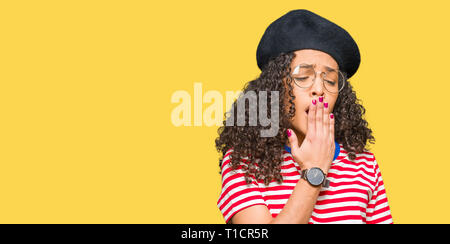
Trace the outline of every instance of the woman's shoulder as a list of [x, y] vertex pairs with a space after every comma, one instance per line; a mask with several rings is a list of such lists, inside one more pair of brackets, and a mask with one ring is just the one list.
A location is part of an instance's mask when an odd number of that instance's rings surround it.
[[222, 170], [226, 167], [228, 167], [229, 162], [230, 164], [231, 158], [231, 154], [233, 151], [233, 149], [231, 148], [229, 149], [224, 153], [222, 158], [221, 165], [220, 165], [222, 169]]
[[[229, 148], [223, 155], [222, 161], [221, 163], [221, 167], [222, 169], [227, 168], [229, 168], [231, 163], [232, 154], [234, 150], [232, 149], [234, 148]], [[239, 165], [238, 169], [241, 169], [243, 165], [248, 165], [249, 162], [247, 161], [248, 159], [248, 157], [242, 157], [240, 161], [239, 160], [240, 166]]]
[[[231, 160], [231, 155], [233, 152], [234, 151], [233, 148], [228, 149], [223, 155], [222, 162], [222, 163], [227, 162]], [[248, 164], [248, 161], [245, 160], [248, 160], [248, 157], [241, 157], [241, 164]]]
[[342, 144], [340, 144], [341, 147], [339, 156], [333, 165], [340, 167], [339, 169], [344, 170], [363, 172], [363, 176], [364, 175], [375, 182], [376, 177], [379, 173], [379, 169], [374, 153], [370, 149], [366, 149], [359, 153], [355, 153], [355, 158], [351, 159], [348, 151], [343, 148]]

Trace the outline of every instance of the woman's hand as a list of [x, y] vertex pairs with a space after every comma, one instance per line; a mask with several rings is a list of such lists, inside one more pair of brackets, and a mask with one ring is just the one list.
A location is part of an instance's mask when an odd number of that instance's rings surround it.
[[334, 138], [334, 121], [335, 123], [334, 115], [330, 113], [328, 104], [323, 102], [323, 97], [319, 97], [319, 101], [313, 100], [312, 101], [309, 107], [307, 127], [307, 133], [301, 145], [299, 147], [296, 135], [291, 129], [287, 131], [291, 148], [291, 153], [293, 156], [295, 161], [300, 165], [301, 169], [309, 169], [313, 167], [318, 167], [322, 169], [325, 174], [327, 174], [333, 158], [335, 149]]

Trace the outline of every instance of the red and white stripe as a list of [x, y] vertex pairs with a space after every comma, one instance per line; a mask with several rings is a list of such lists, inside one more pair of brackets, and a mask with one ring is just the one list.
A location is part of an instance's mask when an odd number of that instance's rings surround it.
[[[338, 157], [332, 163], [327, 177], [330, 181], [330, 187], [322, 188], [310, 219], [309, 223], [393, 223], [380, 170], [373, 154], [367, 151], [356, 155], [356, 160], [350, 160], [347, 153], [340, 144], [341, 149]], [[293, 159], [291, 154], [284, 150], [284, 160], [281, 167], [281, 173], [283, 177], [283, 183], [279, 184], [273, 180], [267, 187], [262, 180], [256, 181], [254, 177], [250, 185], [246, 185], [244, 174], [240, 168], [233, 172], [229, 166], [230, 156], [232, 149], [226, 152], [222, 162], [222, 190], [217, 203], [227, 223], [233, 215], [246, 208], [255, 205], [266, 205], [274, 218], [280, 213], [290, 196], [296, 184], [300, 178], [300, 167]]]

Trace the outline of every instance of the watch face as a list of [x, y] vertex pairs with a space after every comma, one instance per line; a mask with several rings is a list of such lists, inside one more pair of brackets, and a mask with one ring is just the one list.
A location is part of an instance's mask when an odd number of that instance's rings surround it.
[[309, 183], [315, 186], [317, 186], [323, 183], [324, 177], [324, 173], [318, 168], [311, 168], [308, 172], [306, 176], [308, 180]]

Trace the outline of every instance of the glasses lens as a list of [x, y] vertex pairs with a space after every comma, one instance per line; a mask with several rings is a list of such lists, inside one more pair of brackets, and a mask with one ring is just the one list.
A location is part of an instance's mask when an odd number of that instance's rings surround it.
[[[291, 75], [296, 85], [302, 88], [307, 88], [311, 87], [314, 83], [316, 75], [313, 65], [303, 64], [300, 65], [296, 66], [294, 70]], [[330, 70], [321, 73], [322, 78], [324, 86], [326, 90], [332, 93], [336, 93], [340, 92], [343, 88], [345, 84], [345, 78], [341, 71], [335, 70]]]
[[339, 93], [337, 92], [341, 91], [344, 85], [344, 78], [341, 72], [337, 71], [331, 71], [324, 74], [323, 80], [325, 88], [330, 92], [335, 93]]
[[300, 65], [296, 67], [292, 73], [292, 77], [297, 85], [304, 88], [308, 88], [308, 87], [312, 86], [313, 82], [314, 82], [315, 72], [313, 68], [311, 67], [307, 67]]

